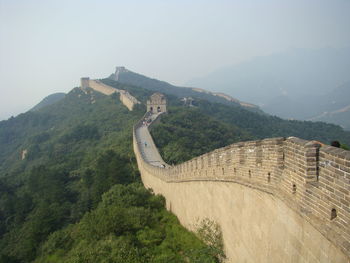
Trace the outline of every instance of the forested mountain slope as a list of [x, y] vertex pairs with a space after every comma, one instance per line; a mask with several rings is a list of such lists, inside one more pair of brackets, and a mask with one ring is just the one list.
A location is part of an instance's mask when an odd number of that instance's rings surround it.
[[[291, 120], [287, 120], [274, 116], [270, 116], [259, 111], [252, 110], [248, 107], [243, 107], [234, 103], [224, 103], [220, 100], [219, 102], [215, 99], [200, 96], [196, 93], [192, 95], [194, 106], [208, 116], [222, 122], [226, 125], [233, 125], [234, 129], [238, 128], [246, 134], [249, 134], [249, 138], [254, 138], [258, 139], [283, 136], [282, 137], [294, 136], [309, 140], [318, 140], [327, 144], [334, 140], [338, 140], [347, 145], [350, 145], [350, 133], [337, 125], [318, 122]], [[151, 79], [133, 72], [127, 70], [118, 75], [119, 81], [112, 80], [113, 74], [110, 78], [101, 80], [106, 84], [119, 88], [125, 87], [128, 91], [137, 96], [139, 100], [145, 103], [148, 97], [155, 91], [160, 91], [167, 95], [170, 105], [175, 106], [182, 106], [185, 104], [180, 100], [183, 96], [181, 90], [177, 90], [169, 84], [166, 85], [160, 81]], [[196, 115], [191, 118], [194, 128], [196, 121]], [[121, 81], [133, 83], [133, 85], [122, 83]], [[235, 136], [235, 141], [238, 141], [242, 138]], [[232, 138], [225, 143], [232, 142]], [[341, 96], [337, 95], [338, 101]], [[342, 115], [346, 115], [347, 111]], [[192, 130], [189, 134], [193, 134]], [[342, 88], [347, 89], [347, 86]], [[190, 147], [191, 149], [197, 147]], [[340, 101], [344, 102], [344, 99]], [[200, 131], [208, 130], [206, 129]]]
[[35, 111], [40, 109], [44, 107], [55, 103], [59, 101], [64, 98], [66, 94], [64, 93], [55, 93], [46, 97], [31, 109], [31, 111]]
[[216, 262], [221, 250], [214, 247], [207, 246], [194, 235], [183, 228], [174, 216], [165, 210], [163, 198], [152, 195], [141, 185], [132, 149], [132, 125], [143, 116], [145, 109], [142, 105], [131, 112], [120, 103], [117, 95], [105, 96], [94, 91], [75, 88], [58, 102], [35, 111], [25, 113], [0, 123], [0, 263], [35, 262], [201, 262]]
[[350, 132], [344, 130], [340, 127], [336, 125], [321, 122], [299, 121], [284, 120], [277, 117], [263, 115], [248, 111], [242, 108], [232, 107], [221, 104], [204, 101], [197, 101], [195, 107], [191, 107], [175, 106], [169, 107], [169, 113], [163, 116], [159, 124], [153, 126], [151, 132], [156, 143], [165, 161], [171, 163], [179, 163], [213, 150], [230, 144], [235, 142], [276, 137], [285, 137], [294, 136], [309, 140], [317, 140], [329, 145], [331, 141], [338, 140], [343, 144], [350, 145]]

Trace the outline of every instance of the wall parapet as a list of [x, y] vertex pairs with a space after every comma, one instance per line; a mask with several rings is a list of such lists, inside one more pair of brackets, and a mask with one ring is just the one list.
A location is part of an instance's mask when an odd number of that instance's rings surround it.
[[147, 162], [140, 151], [140, 143], [135, 132], [142, 124], [142, 120], [134, 126], [133, 135], [134, 150], [140, 171], [152, 175], [167, 183], [178, 183], [198, 181], [212, 181], [236, 183], [268, 193], [277, 197], [283, 201], [309, 222], [346, 255], [350, 258], [350, 198], [349, 194], [350, 188], [350, 152], [329, 146], [321, 146], [317, 141], [307, 141], [296, 137], [282, 138], [271, 138], [260, 140], [235, 143], [202, 155], [180, 164], [173, 166], [168, 164], [164, 168], [155, 166]]
[[81, 87], [82, 89], [91, 88], [95, 90], [108, 96], [114, 93], [118, 93], [120, 97], [120, 100], [131, 112], [136, 104], [140, 104], [140, 102], [128, 92], [125, 90], [117, 89], [107, 85], [102, 82], [98, 80], [94, 80], [90, 79], [87, 77], [83, 78], [81, 78]]

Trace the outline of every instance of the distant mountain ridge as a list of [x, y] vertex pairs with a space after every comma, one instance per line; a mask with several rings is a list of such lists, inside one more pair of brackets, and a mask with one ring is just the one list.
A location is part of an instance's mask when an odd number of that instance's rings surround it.
[[[211, 90], [221, 91], [257, 105], [266, 112], [284, 118], [308, 120], [323, 120], [341, 125], [345, 128], [350, 129], [348, 122], [342, 121], [343, 117], [336, 111], [347, 112], [343, 100], [348, 99], [350, 86], [346, 83], [350, 82], [350, 47], [345, 48], [325, 48], [317, 50], [305, 49], [292, 49], [282, 53], [261, 57], [257, 57], [247, 62], [220, 69], [204, 77], [188, 81], [188, 85], [200, 87]], [[337, 97], [334, 103], [330, 103], [331, 99]], [[325, 112], [333, 112], [331, 116]]]
[[111, 74], [109, 78], [118, 82], [142, 87], [149, 90], [161, 92], [165, 92], [179, 97], [195, 97], [208, 100], [214, 102], [245, 107], [245, 108], [256, 111], [259, 111], [259, 108], [255, 105], [248, 103], [243, 102], [226, 94], [217, 92], [213, 92], [198, 88], [180, 87], [172, 85], [166, 82], [155, 79], [150, 78], [140, 74], [133, 72], [129, 70], [124, 67], [116, 67], [115, 73]]
[[321, 103], [318, 114], [309, 118], [309, 120], [316, 121], [320, 121], [337, 124], [350, 131], [350, 82], [348, 82], [336, 88], [327, 94], [319, 97], [318, 98]]

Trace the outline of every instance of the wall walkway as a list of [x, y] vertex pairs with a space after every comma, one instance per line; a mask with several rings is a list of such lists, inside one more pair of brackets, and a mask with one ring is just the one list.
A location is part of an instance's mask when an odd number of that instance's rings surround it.
[[[317, 142], [303, 140], [295, 137], [286, 138], [277, 138], [237, 143], [216, 150], [175, 166], [167, 165], [162, 159], [142, 119], [134, 126], [133, 137], [134, 150], [143, 182], [147, 188], [152, 188], [154, 192], [165, 196], [168, 209], [175, 213], [183, 225], [190, 229], [194, 229], [196, 224], [206, 217], [219, 223], [222, 229], [225, 247], [229, 262], [332, 262], [341, 263], [350, 262], [350, 205], [350, 152], [328, 146], [321, 147]], [[154, 120], [160, 116], [147, 113], [145, 117]]]

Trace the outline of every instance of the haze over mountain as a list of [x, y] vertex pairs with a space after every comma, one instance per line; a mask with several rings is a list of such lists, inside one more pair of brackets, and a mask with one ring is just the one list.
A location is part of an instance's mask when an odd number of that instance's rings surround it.
[[[340, 47], [348, 46], [350, 42], [350, 0], [299, 0], [287, 1], [273, 0], [229, 1], [225, 0], [211, 1], [86, 1], [82, 0], [40, 1], [2, 0], [0, 4], [0, 77], [1, 81], [0, 112], [0, 119], [8, 118], [30, 109], [37, 102], [44, 97], [55, 92], [69, 92], [69, 88], [78, 84], [78, 76], [101, 77], [118, 63], [143, 74], [180, 86], [190, 79], [208, 74], [218, 68], [247, 61], [257, 56], [264, 56], [286, 50], [291, 47], [307, 48]], [[254, 102], [235, 96], [244, 101]]]
[[109, 78], [113, 80], [118, 82], [132, 85], [139, 86], [146, 89], [154, 91], [163, 92], [180, 97], [195, 97], [208, 100], [212, 102], [217, 102], [229, 105], [241, 106], [249, 110], [259, 111], [258, 106], [241, 101], [226, 94], [215, 92], [210, 92], [210, 91], [198, 88], [194, 88], [180, 87], [172, 85], [164, 81], [162, 81], [152, 78], [133, 72], [129, 70], [124, 67], [116, 67], [115, 73], [111, 74]]
[[[350, 106], [349, 90], [350, 70], [350, 47], [337, 49], [333, 48], [314, 49], [291, 49], [285, 52], [268, 56], [254, 58], [251, 61], [220, 69], [206, 76], [188, 82], [187, 85], [224, 92], [239, 99], [259, 105], [264, 111], [284, 118], [322, 120], [340, 124], [345, 128], [350, 129], [349, 117], [344, 117], [344, 115], [350, 116], [349, 110]], [[333, 112], [329, 118], [329, 111]]]
[[314, 98], [315, 105], [315, 109], [319, 109], [319, 113], [321, 112], [321, 114], [315, 114], [310, 120], [315, 121], [321, 121], [330, 123], [334, 123], [344, 127], [345, 129], [350, 130], [350, 81], [336, 88], [331, 91], [325, 95]]

